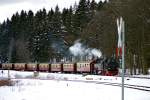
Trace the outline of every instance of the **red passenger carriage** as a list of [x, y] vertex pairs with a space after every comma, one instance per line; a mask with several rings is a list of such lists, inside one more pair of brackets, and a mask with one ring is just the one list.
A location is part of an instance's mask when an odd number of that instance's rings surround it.
[[94, 69], [94, 65], [93, 61], [86, 61], [84, 62], [77, 62], [77, 72], [81, 73], [85, 73], [83, 72], [88, 73], [93, 73]]
[[39, 71], [47, 71], [48, 72], [50, 68], [50, 64], [48, 63], [40, 63], [39, 65], [38, 63]]
[[37, 71], [37, 64], [35, 63], [28, 63], [27, 65], [27, 69], [25, 70], [30, 71]]
[[69, 62], [71, 63], [64, 63], [63, 66], [63, 72], [70, 73], [75, 73], [76, 71], [76, 65], [77, 64], [73, 63]]
[[11, 69], [13, 69], [14, 65], [13, 63], [3, 63], [2, 65], [2, 69], [6, 70]]
[[26, 64], [24, 63], [14, 63], [14, 70], [19, 70], [17, 71], [24, 70], [25, 70], [26, 66]]
[[52, 63], [51, 66], [51, 72], [62, 72], [63, 70], [63, 64], [61, 63]]

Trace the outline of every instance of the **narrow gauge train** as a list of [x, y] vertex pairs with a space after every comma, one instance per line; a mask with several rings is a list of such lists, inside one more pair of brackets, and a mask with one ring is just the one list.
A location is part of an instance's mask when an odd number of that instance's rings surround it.
[[102, 75], [113, 76], [118, 74], [118, 69], [119, 65], [116, 60], [111, 58], [112, 59], [100, 59], [89, 61], [72, 62], [56, 63], [4, 63], [0, 64], [0, 68], [4, 70], [9, 70], [7, 69], [11, 70], [24, 71], [32, 71], [49, 72], [53, 72], [70, 73], [82, 73], [97, 74]]

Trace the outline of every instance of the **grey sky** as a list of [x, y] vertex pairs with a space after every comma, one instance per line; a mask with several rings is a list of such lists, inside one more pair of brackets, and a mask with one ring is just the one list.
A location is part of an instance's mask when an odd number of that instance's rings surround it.
[[3, 5], [16, 3], [26, 1], [24, 0], [0, 0], [0, 5]]
[[[34, 11], [35, 12], [40, 9], [45, 8], [48, 10], [52, 9], [50, 8], [55, 8], [56, 4], [57, 5], [61, 8], [59, 9], [63, 9], [64, 7], [68, 8], [72, 5], [74, 5], [75, 1], [78, 3], [80, 1], [78, 0], [0, 0], [0, 23], [7, 19], [8, 18], [10, 19], [13, 14], [17, 12], [20, 12], [22, 9], [27, 11], [30, 10]], [[98, 2], [99, 1], [101, 0], [94, 0]]]
[[[19, 3], [26, 2], [34, 3], [34, 4], [43, 2], [47, 2], [48, 0], [4, 0], [0, 0], [0, 4], [1, 6], [6, 5]], [[54, 2], [54, 0], [50, 0], [48, 1], [53, 2]], [[57, 1], [58, 0], [56, 0], [56, 1]]]
[[[48, 1], [46, 0], [0, 0], [0, 5], [10, 4], [24, 2], [32, 2], [36, 3]], [[48, 0], [51, 1], [55, 1], [53, 0]]]

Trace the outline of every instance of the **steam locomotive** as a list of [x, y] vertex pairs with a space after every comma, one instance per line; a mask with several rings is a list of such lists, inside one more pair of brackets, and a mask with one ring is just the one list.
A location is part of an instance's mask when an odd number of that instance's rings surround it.
[[53, 72], [70, 73], [82, 73], [95, 74], [100, 75], [113, 76], [118, 74], [118, 69], [119, 65], [116, 59], [112, 58], [107, 59], [103, 59], [99, 58], [99, 59], [87, 61], [71, 62], [64, 62], [42, 63], [1, 63], [0, 65], [0, 69], [6, 70], [10, 70], [25, 71], [31, 71], [48, 72]]

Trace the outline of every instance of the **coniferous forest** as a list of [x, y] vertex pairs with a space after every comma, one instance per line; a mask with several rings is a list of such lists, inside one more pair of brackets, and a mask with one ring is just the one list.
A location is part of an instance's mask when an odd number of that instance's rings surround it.
[[32, 10], [28, 11], [22, 10], [20, 13], [14, 12], [13, 16], [2, 23], [0, 23], [0, 58], [1, 62], [12, 62], [10, 63], [19, 62], [49, 62], [50, 59], [56, 57], [54, 58], [60, 57], [60, 58], [69, 54], [68, 49], [77, 39], [81, 39], [82, 42], [91, 47], [96, 48], [101, 50], [104, 56], [111, 57], [116, 51], [118, 38], [116, 20], [118, 17], [122, 16], [125, 21], [125, 52], [126, 68], [134, 70], [130, 73], [136, 74], [136, 69], [140, 69], [140, 73], [147, 74], [150, 67], [150, 6], [150, 0], [109, 0], [109, 2], [95, 2], [95, 0], [80, 0], [79, 3], [75, 3], [74, 6], [70, 6], [70, 8], [65, 8], [62, 10], [59, 9], [59, 6], [56, 6], [55, 9], [46, 10], [45, 8], [40, 9], [34, 14]]

